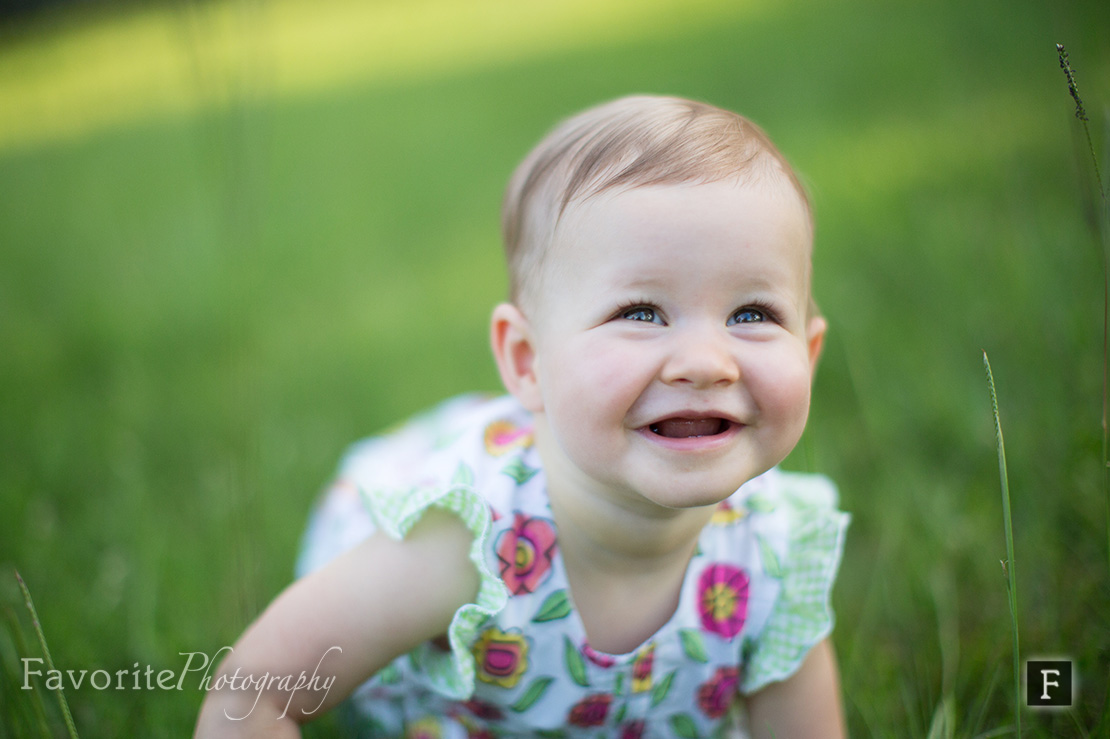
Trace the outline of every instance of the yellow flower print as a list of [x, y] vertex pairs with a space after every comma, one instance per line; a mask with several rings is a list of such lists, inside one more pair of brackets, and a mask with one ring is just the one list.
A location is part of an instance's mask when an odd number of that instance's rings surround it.
[[442, 732], [439, 720], [433, 716], [426, 716], [418, 720], [409, 724], [406, 729], [405, 734], [405, 739], [442, 739]]
[[654, 656], [654, 641], [639, 650], [634, 660], [632, 668], [632, 684], [631, 689], [633, 693], [644, 692], [652, 688], [652, 675]]
[[746, 513], [743, 509], [738, 509], [733, 507], [726, 501], [722, 501], [716, 508], [710, 519], [710, 525], [719, 526], [726, 526], [731, 524], [744, 518]]

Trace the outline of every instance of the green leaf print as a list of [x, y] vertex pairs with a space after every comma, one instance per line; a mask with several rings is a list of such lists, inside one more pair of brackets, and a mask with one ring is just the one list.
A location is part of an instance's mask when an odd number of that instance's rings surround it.
[[534, 705], [544, 694], [550, 685], [554, 682], [554, 678], [545, 676], [537, 678], [533, 681], [517, 701], [510, 706], [511, 710], [519, 713], [526, 711]]
[[451, 485], [463, 485], [472, 486], [474, 482], [474, 473], [471, 467], [464, 462], [460, 462], [451, 480]]
[[682, 713], [671, 716], [670, 723], [672, 730], [676, 735], [685, 739], [698, 739], [699, 735], [697, 726], [693, 719], [687, 714]]
[[437, 432], [434, 438], [433, 449], [442, 449], [448, 446], [462, 436], [462, 431], [443, 432]]
[[654, 707], [661, 703], [666, 697], [669, 692], [675, 677], [676, 671], [670, 671], [660, 682], [656, 684], [652, 691], [650, 706]]
[[566, 589], [562, 589], [553, 593], [546, 598], [536, 615], [531, 620], [536, 623], [540, 623], [565, 618], [571, 611], [571, 607]]
[[589, 683], [586, 673], [586, 669], [584, 661], [579, 651], [569, 637], [564, 636], [564, 658], [567, 670], [574, 682], [583, 687], [588, 687]]
[[703, 663], [708, 662], [708, 656], [705, 648], [703, 636], [698, 630], [685, 628], [679, 631], [679, 635], [685, 655], [695, 661]]
[[521, 457], [517, 456], [500, 471], [512, 478], [519, 484], [524, 484], [540, 471], [538, 469], [530, 467], [524, 463]]
[[613, 722], [617, 724], [623, 722], [625, 716], [628, 708], [627, 703], [622, 703], [614, 715]]
[[745, 637], [742, 644], [741, 655], [742, 662], [745, 664], [749, 664], [755, 652], [756, 644], [750, 637]]
[[756, 538], [758, 543], [765, 573], [772, 578], [782, 579], [784, 572], [777, 556], [771, 547], [761, 535], [756, 534]]
[[624, 677], [623, 673], [617, 673], [615, 679], [614, 688], [614, 692], [613, 690], [615, 696], [621, 696], [623, 693], [623, 687]]
[[395, 684], [401, 681], [401, 676], [397, 666], [391, 664], [380, 670], [378, 674], [379, 680], [384, 684]]
[[768, 513], [774, 511], [776, 507], [774, 503], [763, 496], [757, 495], [753, 495], [746, 500], [745, 505], [749, 512], [754, 513]]

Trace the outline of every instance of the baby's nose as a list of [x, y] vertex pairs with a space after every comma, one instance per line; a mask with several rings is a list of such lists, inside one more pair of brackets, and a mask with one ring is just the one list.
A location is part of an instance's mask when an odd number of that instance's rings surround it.
[[697, 387], [706, 387], [737, 382], [740, 378], [739, 366], [732, 352], [732, 339], [725, 330], [703, 329], [685, 331], [675, 341], [662, 372], [662, 379], [668, 383], [688, 384]]

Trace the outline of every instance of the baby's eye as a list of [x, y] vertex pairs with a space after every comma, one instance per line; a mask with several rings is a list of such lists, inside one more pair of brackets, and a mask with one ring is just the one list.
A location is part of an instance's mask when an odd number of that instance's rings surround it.
[[662, 320], [655, 309], [647, 306], [635, 306], [622, 311], [621, 318], [633, 321], [638, 321], [661, 324]]
[[769, 320], [767, 313], [761, 309], [753, 307], [747, 307], [736, 311], [729, 319], [728, 325], [759, 323]]

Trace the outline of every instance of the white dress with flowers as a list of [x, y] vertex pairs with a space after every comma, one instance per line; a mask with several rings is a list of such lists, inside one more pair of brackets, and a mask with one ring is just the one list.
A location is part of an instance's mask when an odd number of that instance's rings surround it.
[[360, 736], [413, 737], [734, 737], [742, 697], [795, 672], [809, 650], [831, 631], [830, 591], [840, 559], [848, 516], [835, 510], [835, 490], [826, 478], [772, 470], [749, 482], [718, 507], [689, 563], [676, 613], [655, 635], [633, 652], [616, 656], [591, 649], [570, 592], [538, 455], [532, 444], [530, 415], [512, 399], [465, 396], [446, 403], [389, 434], [356, 444], [344, 460], [338, 478], [313, 513], [298, 564], [298, 574], [310, 572], [377, 530], [402, 538], [430, 505], [455, 511], [475, 534], [469, 556], [482, 577], [477, 599], [457, 611], [448, 632], [449, 650], [430, 642], [395, 660], [356, 691], [347, 706]]

